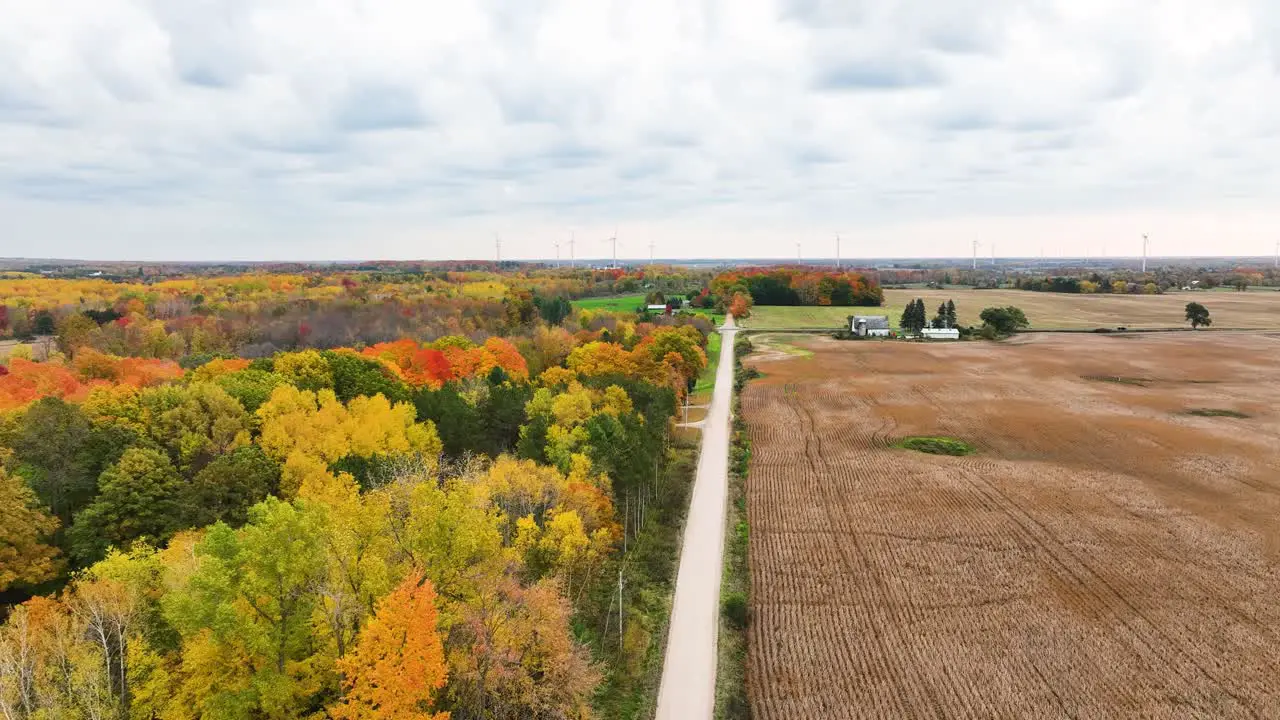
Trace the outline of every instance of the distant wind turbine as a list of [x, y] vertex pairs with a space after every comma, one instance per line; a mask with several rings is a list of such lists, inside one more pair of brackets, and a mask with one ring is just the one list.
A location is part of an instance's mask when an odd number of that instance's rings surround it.
[[499, 264], [501, 261], [501, 246], [502, 242], [499, 234], [495, 233], [495, 249], [496, 260]]
[[838, 272], [841, 268], [841, 260], [840, 243], [841, 241], [839, 233], [836, 236], [836, 268]]
[[1149, 241], [1148, 235], [1144, 233], [1143, 236], [1142, 259], [1142, 272], [1145, 274], [1147, 270], [1147, 261]]
[[615, 228], [615, 232], [611, 237], [606, 239], [605, 242], [610, 242], [612, 245], [612, 265], [614, 268], [618, 267], [617, 256], [617, 233]]
[[976, 238], [972, 242], [973, 254], [972, 269], [976, 271], [977, 265], [977, 253], [980, 243]]
[[796, 245], [797, 263], [798, 265], [802, 263], [801, 247], [801, 243], [797, 241], [795, 244]]

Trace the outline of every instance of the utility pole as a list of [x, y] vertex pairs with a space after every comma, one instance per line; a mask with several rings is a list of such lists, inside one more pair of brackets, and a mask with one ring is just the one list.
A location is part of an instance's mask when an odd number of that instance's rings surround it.
[[838, 272], [841, 268], [841, 260], [840, 241], [840, 237], [838, 233], [836, 236], [836, 268]]
[[1143, 273], [1145, 274], [1147, 270], [1147, 260], [1149, 240], [1148, 235], [1144, 233], [1143, 236], [1143, 246], [1142, 263], [1141, 268]]

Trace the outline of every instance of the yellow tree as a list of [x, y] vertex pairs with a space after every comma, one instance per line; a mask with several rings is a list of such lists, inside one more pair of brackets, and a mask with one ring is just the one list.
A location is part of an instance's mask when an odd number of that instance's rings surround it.
[[329, 709], [335, 720], [447, 720], [449, 713], [432, 711], [435, 694], [445, 685], [447, 674], [443, 646], [437, 625], [438, 620], [433, 585], [414, 571], [397, 588], [379, 602], [377, 612], [360, 633], [355, 649], [336, 664], [344, 678], [344, 695], [342, 701]]
[[16, 584], [34, 585], [54, 577], [60, 568], [57, 550], [45, 542], [58, 526], [57, 520], [39, 509], [33, 492], [19, 479], [0, 468], [0, 592]]

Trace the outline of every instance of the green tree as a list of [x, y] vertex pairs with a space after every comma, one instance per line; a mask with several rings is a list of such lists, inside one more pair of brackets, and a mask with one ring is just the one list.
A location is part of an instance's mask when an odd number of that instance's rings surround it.
[[216, 378], [216, 383], [239, 402], [250, 413], [254, 412], [269, 399], [275, 387], [286, 383], [285, 379], [270, 370], [250, 368]]
[[216, 456], [249, 442], [250, 418], [243, 406], [221, 387], [212, 383], [200, 382], [185, 386], [172, 385], [145, 390], [138, 397], [144, 413], [145, 423], [151, 436], [168, 450], [175, 463], [186, 472], [196, 472]]
[[33, 403], [18, 419], [16, 430], [6, 444], [13, 448], [18, 462], [17, 471], [41, 500], [64, 525], [69, 525], [74, 514], [92, 499], [95, 486], [92, 460], [87, 451], [90, 443], [91, 427], [80, 408], [57, 398], [49, 397]]
[[325, 351], [321, 354], [328, 363], [333, 379], [333, 386], [336, 396], [345, 403], [358, 396], [370, 397], [382, 394], [394, 403], [405, 402], [411, 398], [408, 388], [404, 383], [393, 377], [389, 369], [382, 362], [350, 352]]
[[945, 314], [946, 318], [946, 327], [951, 328], [958, 327], [956, 307], [953, 300], [948, 300], [946, 304], [946, 310]]
[[310, 672], [307, 661], [316, 650], [312, 641], [311, 622], [318, 600], [315, 590], [326, 570], [321, 528], [317, 525], [320, 515], [303, 512], [293, 505], [270, 497], [249, 511], [250, 522], [238, 531], [219, 523], [212, 526], [194, 550], [200, 564], [186, 582], [163, 599], [164, 615], [184, 639], [184, 666], [197, 657], [204, 667], [186, 675], [181, 693], [197, 705], [197, 717], [295, 718], [308, 703], [309, 688], [300, 680]]
[[931, 322], [931, 327], [936, 329], [949, 327], [947, 324], [946, 303], [940, 304], [936, 313]]
[[1190, 302], [1185, 307], [1185, 318], [1192, 325], [1193, 329], [1203, 326], [1210, 326], [1212, 322], [1209, 312], [1206, 307], [1196, 302]]
[[246, 522], [249, 509], [277, 491], [280, 478], [280, 466], [256, 445], [240, 446], [215, 459], [196, 474], [182, 495], [187, 526], [202, 527], [220, 521], [237, 528]]
[[180, 525], [182, 482], [166, 454], [151, 449], [131, 448], [124, 453], [118, 463], [104, 471], [98, 481], [99, 495], [77, 515], [68, 534], [73, 557], [83, 565], [102, 559], [110, 545], [126, 549], [136, 540], [147, 539], [162, 544]]
[[1006, 307], [986, 308], [981, 312], [980, 317], [985, 326], [990, 327], [994, 333], [1001, 335], [1008, 335], [1030, 325], [1023, 311], [1016, 307], [1010, 306]]
[[905, 332], [917, 333], [928, 325], [927, 313], [923, 299], [916, 299], [909, 302], [902, 315], [900, 322], [901, 329]]
[[56, 320], [52, 313], [48, 310], [39, 310], [34, 317], [33, 330], [36, 335], [53, 335], [56, 331]]

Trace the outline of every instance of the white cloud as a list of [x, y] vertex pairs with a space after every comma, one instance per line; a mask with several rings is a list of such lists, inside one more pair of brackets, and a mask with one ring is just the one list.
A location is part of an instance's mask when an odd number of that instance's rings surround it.
[[[507, 257], [544, 257], [571, 228], [590, 239], [621, 229], [624, 254], [645, 257], [650, 239], [669, 257], [787, 255], [797, 237], [818, 252], [838, 230], [865, 256], [957, 255], [977, 236], [1013, 253], [1090, 253], [1107, 241], [1114, 252], [1144, 229], [1158, 234], [1157, 253], [1266, 253], [1280, 208], [1280, 13], [1269, 0], [1139, 2], [1135, 0], [857, 0], [747, 0], [368, 2], [360, 0], [0, 0], [0, 255], [201, 258], [489, 257], [494, 232], [502, 233]], [[583, 241], [579, 254], [604, 254], [604, 243]]]

